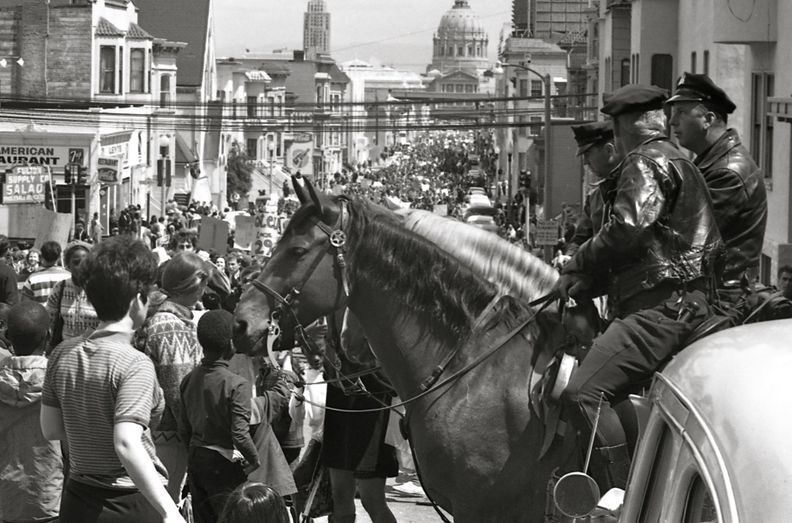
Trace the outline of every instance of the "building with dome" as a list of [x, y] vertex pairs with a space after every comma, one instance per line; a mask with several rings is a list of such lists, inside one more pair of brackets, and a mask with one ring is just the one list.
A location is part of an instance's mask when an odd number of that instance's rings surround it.
[[455, 0], [453, 7], [444, 14], [433, 37], [433, 55], [432, 62], [427, 68], [427, 75], [430, 79], [429, 90], [438, 92], [459, 93], [478, 93], [486, 89], [487, 79], [482, 75], [490, 66], [488, 59], [488, 50], [489, 38], [478, 16], [470, 6], [468, 0]]
[[428, 67], [426, 71], [437, 70], [442, 73], [458, 70], [470, 70], [485, 69], [489, 66], [487, 57], [489, 38], [481, 23], [477, 14], [471, 9], [468, 0], [455, 0], [454, 6], [443, 15], [433, 39], [433, 56], [432, 63]]

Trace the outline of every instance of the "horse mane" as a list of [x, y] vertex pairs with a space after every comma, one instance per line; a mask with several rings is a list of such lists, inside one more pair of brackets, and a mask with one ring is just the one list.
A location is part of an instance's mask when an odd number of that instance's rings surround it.
[[348, 203], [350, 222], [347, 228], [348, 242], [348, 268], [353, 278], [398, 296], [401, 302], [413, 310], [424, 327], [450, 344], [455, 344], [459, 338], [469, 334], [476, 319], [497, 294], [496, 287], [427, 239], [405, 228], [400, 216], [366, 200], [355, 198]]
[[558, 272], [538, 258], [492, 233], [487, 232], [473, 226], [426, 211], [409, 209], [398, 213], [404, 217], [404, 227], [429, 240], [496, 285], [501, 294], [510, 295], [527, 303], [549, 293], [558, 278]]

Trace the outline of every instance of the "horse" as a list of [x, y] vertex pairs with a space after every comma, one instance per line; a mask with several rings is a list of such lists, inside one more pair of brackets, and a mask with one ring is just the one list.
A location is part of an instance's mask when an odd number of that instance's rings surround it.
[[[429, 240], [404, 227], [405, 219], [368, 201], [325, 196], [306, 181], [303, 193], [297, 192], [303, 204], [293, 217], [262, 273], [244, 293], [235, 314], [234, 341], [239, 350], [248, 350], [266, 342], [272, 325], [277, 323], [286, 339], [295, 328], [347, 306], [361, 322], [370, 345], [401, 399], [405, 399], [410, 434], [426, 493], [460, 522], [540, 521], [545, 517], [548, 483], [557, 471], [576, 467], [580, 449], [555, 442], [543, 452], [544, 424], [530, 407], [531, 383], [536, 384], [538, 363], [558, 341], [559, 327], [550, 315], [532, 310], [518, 300], [500, 294], [499, 287]], [[551, 281], [540, 290], [549, 291]]]

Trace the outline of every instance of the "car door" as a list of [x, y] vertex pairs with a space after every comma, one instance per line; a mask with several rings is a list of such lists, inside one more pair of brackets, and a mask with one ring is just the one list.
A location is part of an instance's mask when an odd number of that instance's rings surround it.
[[725, 457], [720, 454], [710, 431], [696, 409], [673, 384], [658, 375], [650, 392], [652, 408], [645, 432], [637, 448], [619, 521], [647, 523], [729, 523], [737, 521], [735, 504], [725, 465]]

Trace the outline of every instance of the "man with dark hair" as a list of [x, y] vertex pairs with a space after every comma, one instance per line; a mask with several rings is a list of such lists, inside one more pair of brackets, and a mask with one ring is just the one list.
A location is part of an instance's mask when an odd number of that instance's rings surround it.
[[739, 288], [744, 283], [752, 282], [757, 274], [768, 214], [766, 191], [762, 173], [742, 143], [736, 130], [727, 126], [728, 116], [737, 108], [725, 92], [715, 84], [707, 75], [684, 73], [678, 82], [674, 95], [665, 103], [671, 107], [670, 125], [680, 145], [696, 154], [694, 162], [702, 172], [712, 199], [716, 218], [726, 250], [723, 284], [727, 287]]
[[42, 305], [32, 302], [23, 302], [14, 306], [8, 313], [7, 337], [13, 346], [16, 355], [6, 359], [0, 365], [0, 511], [3, 521], [50, 521], [58, 517], [63, 481], [63, 466], [59, 445], [46, 439], [39, 424], [43, 383], [48, 362], [43, 352], [49, 343], [49, 315]]
[[663, 109], [666, 91], [654, 86], [628, 85], [605, 97], [602, 112], [612, 117], [617, 151], [623, 159], [619, 165], [615, 191], [608, 198], [608, 220], [592, 238], [583, 244], [564, 268], [556, 287], [564, 298], [584, 295], [607, 274], [608, 305], [613, 321], [596, 339], [562, 395], [570, 420], [581, 435], [581, 441], [588, 442], [597, 419], [592, 471], [602, 490], [625, 487], [630, 461], [624, 429], [610, 402], [640, 381], [650, 378], [657, 369], [683, 347], [693, 329], [709, 315], [707, 295], [711, 261], [720, 246], [720, 236], [705, 182], [700, 172], [666, 137], [666, 119]]
[[60, 516], [62, 521], [100, 521], [106, 518], [121, 521], [184, 521], [166, 489], [167, 472], [155, 452], [150, 429], [158, 423], [164, 408], [164, 401], [151, 360], [131, 345], [132, 335], [144, 322], [148, 308], [148, 292], [156, 280], [157, 270], [156, 257], [141, 241], [122, 236], [102, 241], [80, 265], [81, 281], [101, 323], [90, 335], [76, 337], [63, 342], [52, 353], [47, 370], [42, 401], [41, 424], [45, 436], [51, 440], [68, 440], [70, 473], [63, 491]]
[[19, 300], [19, 294], [17, 281], [18, 277], [15, 271], [6, 263], [6, 257], [9, 247], [9, 241], [6, 235], [0, 235], [0, 302], [10, 305], [15, 305]]
[[46, 241], [41, 248], [41, 263], [42, 269], [29, 275], [22, 288], [21, 292], [23, 299], [35, 301], [39, 303], [46, 304], [53, 289], [58, 282], [68, 279], [71, 275], [69, 271], [58, 265], [61, 254], [61, 247], [59, 243], [55, 241]]

